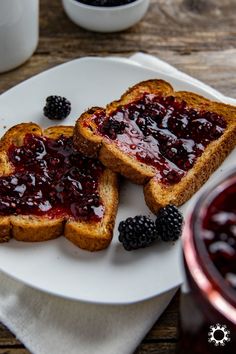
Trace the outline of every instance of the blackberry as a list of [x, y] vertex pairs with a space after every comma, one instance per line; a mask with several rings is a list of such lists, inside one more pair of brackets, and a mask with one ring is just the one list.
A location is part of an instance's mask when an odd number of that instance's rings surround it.
[[123, 245], [124, 248], [128, 251], [146, 247], [152, 244], [156, 238], [155, 224], [153, 220], [145, 216], [136, 216], [133, 218], [130, 217], [125, 220], [120, 222], [118, 229], [119, 233], [119, 240]]
[[58, 120], [66, 118], [69, 114], [71, 110], [71, 103], [64, 97], [59, 96], [55, 95], [53, 95], [46, 98], [46, 104], [43, 109], [44, 115], [48, 118], [54, 120]]
[[111, 119], [108, 120], [101, 129], [101, 132], [106, 135], [113, 140], [115, 140], [118, 134], [123, 134], [125, 130], [126, 126], [127, 127], [126, 123], [117, 121], [111, 118]]
[[75, 0], [77, 1], [87, 5], [96, 6], [109, 7], [114, 6], [118, 6], [131, 3], [137, 0]]
[[168, 205], [165, 207], [160, 209], [157, 215], [157, 218], [155, 223], [156, 227], [156, 231], [159, 238], [163, 241], [174, 241], [178, 239], [181, 235], [182, 231], [183, 217], [176, 206], [172, 205]]

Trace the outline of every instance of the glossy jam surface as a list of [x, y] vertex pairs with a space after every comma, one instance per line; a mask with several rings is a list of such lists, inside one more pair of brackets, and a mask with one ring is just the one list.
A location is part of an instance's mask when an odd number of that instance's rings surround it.
[[236, 184], [233, 184], [217, 196], [212, 202], [208, 208], [202, 223], [203, 233], [203, 238], [211, 259], [215, 266], [230, 286], [231, 285], [236, 291]]
[[203, 152], [206, 147], [210, 142], [219, 138], [223, 133], [226, 127], [226, 123], [223, 117], [215, 113], [188, 108], [184, 101], [177, 101], [173, 96], [163, 97], [146, 93], [137, 101], [120, 107], [108, 117], [103, 112], [93, 117], [98, 127], [98, 132], [102, 135], [112, 140], [116, 140], [119, 148], [128, 154], [136, 157], [138, 161], [153, 166], [156, 170], [157, 177], [162, 183], [171, 184], [178, 183], [186, 173], [194, 164], [196, 160]]
[[10, 176], [0, 177], [0, 215], [17, 215], [21, 214], [26, 215], [30, 214], [37, 215], [46, 215], [50, 217], [61, 216], [67, 216], [78, 219], [99, 221], [104, 213], [104, 207], [100, 199], [98, 189], [100, 177], [103, 171], [103, 167], [98, 160], [86, 158], [74, 150], [72, 143], [72, 138], [62, 136], [56, 140], [30, 134], [25, 136], [24, 143], [21, 147], [11, 146], [8, 151], [8, 156], [10, 161], [14, 168], [14, 172]]

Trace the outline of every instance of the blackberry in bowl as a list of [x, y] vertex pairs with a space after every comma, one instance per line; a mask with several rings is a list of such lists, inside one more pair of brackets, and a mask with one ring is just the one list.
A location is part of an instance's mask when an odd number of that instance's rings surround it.
[[141, 20], [141, 19], [145, 14], [148, 8], [150, 0], [90, 0], [92, 1], [84, 0], [62, 0], [63, 7], [69, 18], [76, 24], [85, 29], [97, 32], [115, 32], [124, 30], [132, 26]]
[[137, 0], [74, 0], [76, 1], [87, 5], [96, 6], [106, 7], [119, 6], [128, 4], [133, 2]]

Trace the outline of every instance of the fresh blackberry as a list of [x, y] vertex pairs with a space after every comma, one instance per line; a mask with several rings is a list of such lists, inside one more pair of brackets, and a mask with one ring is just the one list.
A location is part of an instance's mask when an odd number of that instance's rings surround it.
[[111, 119], [108, 120], [101, 129], [101, 132], [106, 135], [113, 140], [115, 140], [118, 134], [123, 134], [125, 130], [126, 126], [127, 127], [126, 123], [117, 121], [111, 118]]
[[64, 97], [59, 96], [55, 95], [53, 95], [46, 98], [46, 104], [43, 109], [44, 115], [48, 118], [54, 120], [58, 120], [66, 118], [69, 114], [71, 110], [71, 103]]
[[155, 224], [153, 220], [148, 217], [144, 216], [136, 216], [133, 218], [130, 217], [125, 220], [120, 222], [118, 229], [119, 233], [119, 240], [123, 245], [124, 248], [128, 251], [146, 247], [152, 244], [156, 238]]
[[176, 206], [172, 205], [168, 205], [165, 207], [160, 209], [157, 215], [157, 218], [155, 223], [156, 227], [156, 231], [159, 238], [163, 241], [174, 241], [178, 239], [181, 235], [182, 231], [183, 217]]
[[108, 7], [114, 6], [118, 6], [131, 3], [137, 0], [75, 0], [77, 1], [87, 5], [97, 6]]

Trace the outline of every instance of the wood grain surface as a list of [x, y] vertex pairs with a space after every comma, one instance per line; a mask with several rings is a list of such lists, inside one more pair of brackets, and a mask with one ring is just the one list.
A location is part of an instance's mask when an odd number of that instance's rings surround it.
[[[236, 0], [151, 0], [151, 5], [144, 19], [132, 28], [121, 33], [109, 34], [94, 33], [81, 29], [70, 21], [65, 14], [59, 0], [40, 0], [40, 39], [38, 48], [32, 57], [22, 66], [8, 73], [0, 74], [0, 94], [20, 82], [44, 70], [72, 59], [85, 56], [104, 56], [111, 55], [127, 57], [135, 52], [140, 51], [158, 56], [183, 71], [211, 85], [225, 94], [236, 97], [236, 9]], [[177, 294], [165, 312], [137, 348], [134, 354], [174, 354], [178, 335], [179, 294]], [[4, 325], [0, 325], [0, 354], [28, 354], [29, 352], [15, 337]]]

